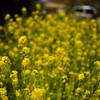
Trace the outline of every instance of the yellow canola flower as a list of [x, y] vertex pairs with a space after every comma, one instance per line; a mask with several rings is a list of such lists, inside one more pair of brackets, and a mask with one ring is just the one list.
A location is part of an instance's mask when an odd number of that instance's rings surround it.
[[35, 76], [33, 75], [40, 73], [36, 70], [33, 70], [31, 73], [32, 76]]
[[88, 91], [87, 89], [85, 92], [86, 95], [89, 95], [90, 93], [89, 89]]
[[96, 93], [99, 97], [100, 95], [100, 89], [98, 89], [97, 91], [96, 89]]
[[9, 26], [8, 29], [8, 31], [12, 33], [14, 29], [14, 27], [13, 26]]
[[23, 47], [22, 50], [22, 52], [26, 54], [26, 55], [30, 53], [30, 48], [26, 47]]
[[45, 92], [46, 92], [45, 89], [39, 88], [35, 88], [31, 93], [31, 99], [33, 100], [38, 99], [36, 100], [41, 100], [42, 99]]
[[21, 95], [21, 91], [19, 89], [15, 91], [15, 93], [16, 97], [20, 97]]
[[65, 74], [62, 78], [62, 79], [67, 80], [68, 80], [67, 74], [66, 76]]
[[83, 80], [85, 78], [83, 73], [82, 73], [78, 75], [78, 80]]
[[3, 82], [0, 82], [0, 87], [3, 86]]
[[98, 76], [98, 80], [100, 81], [100, 73]]
[[24, 7], [21, 9], [22, 13], [26, 13], [27, 12], [27, 8], [25, 7]]
[[0, 25], [0, 31], [3, 30], [3, 26]]
[[14, 17], [16, 18], [20, 15], [17, 14], [15, 14]]
[[27, 41], [28, 41], [26, 37], [27, 36], [21, 36], [18, 41], [18, 46], [21, 47], [25, 47], [27, 45]]
[[14, 47], [13, 50], [14, 52], [18, 52], [18, 48], [16, 47]]
[[10, 74], [10, 77], [13, 81], [13, 79], [17, 79], [17, 75], [18, 73], [15, 69], [14, 71], [13, 69], [12, 74]]
[[1, 64], [4, 66], [7, 66], [11, 64], [10, 61], [10, 60], [7, 56], [3, 56], [1, 60]]
[[28, 69], [22, 72], [26, 75], [28, 75], [32, 72]]
[[94, 64], [96, 67], [96, 69], [100, 69], [100, 61], [95, 61]]
[[16, 22], [20, 22], [18, 23], [22, 22], [22, 18], [21, 17], [17, 17], [16, 20]]
[[8, 100], [8, 97], [7, 96], [3, 96], [2, 99], [3, 100]]
[[13, 74], [17, 74], [19, 73], [15, 70], [13, 70], [12, 72]]
[[14, 52], [10, 50], [9, 52], [9, 56], [14, 57], [15, 57], [15, 53]]
[[40, 10], [41, 9], [41, 5], [39, 3], [37, 4], [36, 5], [37, 10]]
[[29, 58], [24, 58], [22, 62], [23, 67], [27, 67], [30, 66], [31, 62]]
[[26, 95], [30, 93], [30, 89], [28, 88], [24, 88], [23, 92], [25, 93], [23, 94], [27, 94]]
[[81, 88], [77, 88], [76, 91], [76, 93], [79, 93], [83, 90]]
[[8, 20], [9, 19], [11, 15], [9, 13], [5, 15], [5, 20]]
[[12, 80], [13, 85], [14, 84], [18, 84], [18, 79], [16, 78]]
[[7, 91], [5, 87], [4, 88], [0, 88], [0, 97], [2, 98], [7, 95]]

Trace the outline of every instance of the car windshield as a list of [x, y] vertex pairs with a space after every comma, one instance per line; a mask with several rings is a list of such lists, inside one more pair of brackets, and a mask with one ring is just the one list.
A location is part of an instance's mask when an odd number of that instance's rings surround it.
[[77, 7], [76, 12], [82, 12], [83, 10], [84, 9], [78, 8]]
[[86, 10], [86, 13], [93, 14], [94, 13], [93, 10]]

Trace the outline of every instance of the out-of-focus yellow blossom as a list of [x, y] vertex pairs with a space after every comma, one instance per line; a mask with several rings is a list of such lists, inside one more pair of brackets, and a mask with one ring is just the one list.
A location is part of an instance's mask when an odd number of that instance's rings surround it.
[[4, 43], [0, 43], [0, 48], [3, 48], [4, 47]]
[[38, 3], [37, 5], [36, 3], [36, 7], [39, 11], [41, 9], [41, 5]]
[[49, 97], [47, 97], [47, 100], [51, 100], [51, 98]]
[[19, 81], [18, 80], [18, 73], [15, 69], [14, 71], [13, 69], [12, 74], [10, 74], [10, 79], [11, 77], [12, 83], [13, 85], [17, 85]]
[[15, 57], [15, 53], [13, 51], [9, 51], [9, 56], [14, 57]]
[[5, 50], [8, 50], [10, 48], [8, 47], [10, 46], [6, 45], [4, 46]]
[[21, 95], [21, 91], [20, 90], [16, 90], [15, 93], [16, 97], [20, 97]]
[[17, 39], [19, 39], [21, 34], [21, 30], [20, 29], [16, 29], [18, 30], [15, 30], [14, 34], [14, 38]]
[[45, 14], [46, 14], [46, 10], [43, 10], [42, 13]]
[[71, 72], [68, 73], [71, 75], [75, 74], [71, 71]]
[[83, 80], [85, 77], [83, 73], [82, 73], [78, 75], [78, 80]]
[[92, 78], [92, 82], [95, 83], [98, 81], [94, 78]]
[[21, 21], [22, 23], [22, 18], [21, 17], [17, 17], [16, 20], [16, 22], [20, 23]]
[[80, 93], [82, 90], [82, 88], [77, 88], [76, 91], [76, 93]]
[[100, 61], [95, 61], [94, 64], [96, 67], [96, 69], [100, 69]]
[[31, 63], [30, 59], [28, 58], [24, 58], [22, 62], [23, 67], [29, 67]]
[[0, 31], [3, 30], [3, 26], [0, 26]]
[[18, 79], [16, 78], [12, 80], [13, 85], [14, 84], [18, 84]]
[[8, 100], [8, 97], [7, 96], [3, 96], [2, 99], [3, 100]]
[[13, 22], [13, 18], [10, 18], [9, 21], [12, 22]]
[[23, 47], [22, 50], [22, 52], [26, 54], [26, 55], [30, 53], [30, 48], [26, 47]]
[[11, 75], [10, 76], [11, 79], [16, 79], [17, 77], [18, 72], [15, 70], [13, 70]]
[[29, 94], [30, 92], [29, 88], [24, 88], [23, 92], [26, 94]]
[[14, 29], [14, 27], [13, 26], [9, 26], [8, 29], [8, 31], [12, 33]]
[[21, 47], [25, 47], [27, 45], [27, 41], [28, 41], [26, 37], [27, 36], [21, 36], [18, 41], [18, 46]]
[[95, 100], [99, 100], [100, 98], [97, 97]]
[[20, 15], [17, 14], [15, 14], [14, 17], [16, 18]]
[[66, 13], [61, 11], [58, 11], [58, 14], [63, 17], [67, 14]]
[[24, 7], [21, 9], [22, 13], [26, 13], [27, 12], [27, 8], [25, 7]]
[[46, 17], [49, 19], [53, 18], [52, 17], [52, 14], [48, 14]]
[[0, 74], [0, 80], [5, 81], [5, 78], [6, 76], [2, 74]]
[[13, 42], [13, 40], [9, 40], [9, 44], [12, 44]]
[[18, 52], [18, 48], [16, 47], [14, 47], [13, 50], [14, 52]]
[[26, 71], [25, 69], [25, 75], [31, 74], [30, 73], [31, 71], [27, 69]]
[[65, 75], [61, 78], [64, 80], [68, 80], [68, 79], [67, 75]]
[[37, 70], [33, 70], [31, 73], [32, 77], [33, 76], [36, 74], [38, 74], [38, 71]]
[[0, 87], [2, 87], [3, 86], [3, 82], [0, 82]]
[[100, 73], [98, 76], [98, 80], [100, 81]]
[[100, 96], [100, 90], [99, 88], [96, 92], [97, 95]]
[[7, 56], [3, 56], [1, 60], [3, 65], [6, 66], [10, 64], [11, 64], [10, 61], [10, 60]]
[[9, 19], [11, 15], [9, 13], [5, 15], [5, 20], [8, 20]]
[[35, 15], [34, 18], [36, 20], [40, 17], [37, 15]]
[[45, 89], [39, 88], [35, 88], [31, 93], [31, 99], [33, 100], [37, 99], [38, 100], [42, 99], [45, 92], [46, 92]]
[[86, 100], [87, 99], [86, 95], [82, 95], [83, 100]]
[[90, 93], [89, 89], [88, 91], [87, 89], [85, 92], [86, 95], [89, 95]]
[[4, 88], [0, 88], [0, 98], [4, 100], [5, 97], [5, 100], [9, 100], [6, 98], [7, 92], [7, 91], [5, 87]]
[[42, 65], [42, 60], [39, 60], [34, 63], [38, 66]]

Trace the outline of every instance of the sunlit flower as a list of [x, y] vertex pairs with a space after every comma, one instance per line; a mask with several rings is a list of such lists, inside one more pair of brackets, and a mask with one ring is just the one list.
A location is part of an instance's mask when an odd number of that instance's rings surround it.
[[22, 64], [24, 67], [28, 67], [31, 63], [30, 59], [28, 58], [24, 58], [22, 62]]
[[21, 36], [18, 41], [18, 46], [21, 47], [25, 47], [27, 44], [27, 40], [26, 36]]
[[78, 80], [83, 80], [85, 78], [83, 73], [82, 73], [78, 75]]

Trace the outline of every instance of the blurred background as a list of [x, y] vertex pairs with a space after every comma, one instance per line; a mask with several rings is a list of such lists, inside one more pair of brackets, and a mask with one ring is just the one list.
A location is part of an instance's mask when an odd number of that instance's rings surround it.
[[[47, 11], [48, 13], [53, 12], [53, 13], [57, 11], [57, 10], [61, 10], [67, 13], [68, 14], [72, 14], [74, 13], [76, 9], [74, 8], [76, 7], [80, 5], [80, 6], [84, 5], [88, 5], [91, 6], [97, 10], [96, 13], [96, 17], [100, 16], [100, 0], [0, 0], [0, 23], [3, 23], [4, 22], [4, 18], [5, 14], [10, 13], [12, 18], [14, 15], [14, 14], [18, 13], [17, 14], [21, 15], [21, 9], [22, 7], [26, 7], [28, 10], [28, 15], [31, 15], [31, 12], [37, 9], [35, 7], [36, 3], [40, 3], [42, 5], [42, 9], [48, 10]], [[78, 11], [80, 11], [79, 9]], [[91, 12], [90, 10], [89, 12]]]

